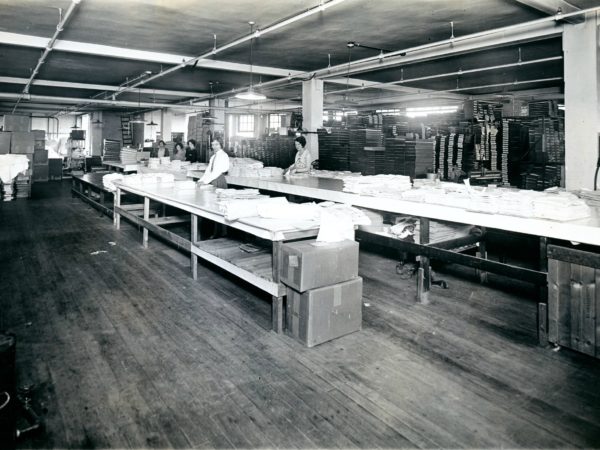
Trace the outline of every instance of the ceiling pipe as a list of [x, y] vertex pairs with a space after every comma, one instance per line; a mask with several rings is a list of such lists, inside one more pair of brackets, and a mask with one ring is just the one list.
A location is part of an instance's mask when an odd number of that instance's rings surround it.
[[[392, 52], [384, 55], [385, 59], [381, 60], [379, 55], [358, 60], [354, 62], [341, 64], [293, 76], [290, 78], [309, 77], [315, 77], [325, 79], [340, 76], [347, 76], [369, 70], [387, 68], [405, 63], [404, 57], [408, 54], [444, 46], [452, 47], [461, 42], [498, 35], [505, 35], [515, 30], [530, 29], [553, 22], [557, 23], [571, 17], [600, 11], [600, 6], [569, 13], [556, 15], [508, 26], [447, 39], [439, 41]], [[262, 83], [262, 89], [288, 84], [290, 79], [286, 77]], [[228, 92], [214, 95], [217, 96], [232, 95], [244, 89], [240, 88]], [[561, 28], [553, 34], [562, 34]], [[197, 100], [201, 100], [209, 97], [201, 97]]]
[[[191, 109], [198, 106], [183, 105], [168, 103], [158, 103], [133, 101], [94, 99], [86, 98], [64, 97], [16, 93], [6, 93], [0, 92], [0, 99], [15, 99], [21, 97], [26, 100], [30, 101], [49, 102], [49, 103], [58, 102], [68, 104], [78, 104], [85, 103], [91, 105], [100, 105], [110, 107], [116, 106], [130, 108], [137, 108], [141, 107], [153, 110], [164, 108], [187, 109]], [[69, 113], [74, 113], [78, 111], [69, 111]]]
[[[544, 78], [538, 79], [517, 81], [484, 85], [466, 87], [444, 90], [429, 92], [422, 94], [426, 96], [434, 94], [440, 94], [458, 92], [481, 89], [520, 85], [563, 80], [563, 77], [550, 77], [548, 78]], [[373, 104], [377, 104], [392, 103], [406, 100], [401, 97], [388, 97], [384, 98], [378, 97], [371, 98], [358, 101], [355, 107], [358, 107]], [[414, 97], [414, 94], [409, 94], [409, 96]], [[415, 98], [411, 98], [412, 101]]]
[[52, 50], [55, 42], [74, 11], [81, 1], [82, 0], [72, 0], [66, 12], [56, 27], [54, 34], [48, 43], [43, 53], [39, 59], [36, 66], [33, 70], [29, 79], [23, 89], [21, 97], [17, 101], [13, 109], [13, 115], [16, 110], [23, 96], [29, 93], [29, 89], [34, 79], [38, 73], [47, 56]]
[[365, 87], [356, 87], [326, 92], [323, 95], [329, 95], [356, 91], [375, 88], [375, 89], [390, 85], [407, 83], [427, 80], [455, 76], [459, 76], [486, 71], [497, 70], [518, 66], [522, 66], [562, 60], [563, 56], [557, 56], [531, 60], [505, 64], [472, 69], [463, 70], [413, 78], [394, 81], [390, 82], [373, 84]]
[[142, 85], [155, 80], [190, 65], [192, 65], [200, 60], [209, 58], [217, 54], [246, 42], [252, 39], [277, 30], [305, 18], [317, 13], [322, 12], [329, 8], [338, 5], [346, 0], [330, 0], [326, 2], [322, 0], [320, 4], [301, 13], [288, 18], [262, 29], [258, 29], [246, 35], [220, 47], [215, 47], [208, 52], [196, 57], [190, 59], [168, 69], [137, 82], [118, 91], [113, 95], [118, 95], [136, 88]]

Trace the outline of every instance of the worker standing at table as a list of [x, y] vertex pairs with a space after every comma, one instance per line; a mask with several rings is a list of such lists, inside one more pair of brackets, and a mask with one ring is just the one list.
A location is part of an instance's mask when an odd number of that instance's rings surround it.
[[206, 170], [199, 182], [201, 184], [210, 184], [218, 188], [227, 189], [227, 182], [224, 175], [229, 169], [229, 157], [223, 149], [219, 140], [214, 139], [211, 144], [213, 154], [210, 159]]
[[[213, 154], [210, 159], [206, 171], [198, 183], [202, 185], [212, 185], [218, 188], [227, 189], [227, 182], [224, 175], [229, 169], [229, 157], [223, 149], [219, 140], [214, 139], [211, 144]], [[214, 223], [210, 231], [210, 235], [207, 239], [212, 239], [226, 236], [227, 233], [225, 224]], [[203, 230], [201, 230], [201, 235], [204, 235]], [[202, 228], [206, 228], [205, 224]], [[203, 220], [202, 223], [207, 222]]]
[[295, 139], [295, 145], [297, 152], [295, 158], [295, 162], [286, 170], [284, 174], [285, 176], [290, 175], [302, 173], [308, 173], [310, 169], [312, 160], [310, 152], [306, 146], [307, 142], [305, 136], [300, 136]]

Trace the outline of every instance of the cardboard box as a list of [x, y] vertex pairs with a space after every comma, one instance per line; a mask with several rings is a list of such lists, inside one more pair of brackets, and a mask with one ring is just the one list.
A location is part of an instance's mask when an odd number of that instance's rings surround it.
[[45, 141], [46, 139], [46, 134], [45, 130], [31, 130], [32, 134], [33, 132], [35, 137], [34, 139], [37, 141]]
[[11, 139], [11, 153], [18, 154], [34, 154], [34, 137], [33, 133], [29, 132], [13, 132]]
[[335, 243], [321, 243], [314, 240], [305, 240], [283, 244], [281, 248], [279, 262], [280, 281], [299, 292], [330, 285], [353, 279], [358, 276], [358, 266], [359, 244], [354, 241], [347, 240]]
[[330, 286], [309, 290], [303, 293], [298, 292], [290, 288], [287, 288], [286, 333], [309, 347], [320, 344], [353, 332], [362, 330], [362, 278], [358, 277], [352, 280]]
[[6, 154], [10, 153], [10, 149], [11, 139], [12, 133], [8, 132], [0, 132], [0, 154]]
[[34, 164], [33, 168], [33, 172], [32, 179], [35, 182], [43, 182], [48, 181], [49, 175], [49, 168], [48, 164]]
[[31, 132], [31, 116], [13, 115], [6, 114], [4, 117], [4, 126], [3, 131], [22, 132]]
[[62, 171], [63, 163], [62, 159], [56, 158], [51, 158], [48, 160], [49, 172], [49, 179], [52, 180], [61, 180], [62, 178]]
[[46, 150], [35, 150], [34, 152], [34, 156], [33, 158], [34, 164], [43, 164], [47, 165], [48, 163], [48, 151]]
[[44, 140], [35, 140], [34, 143], [34, 151], [41, 150], [45, 150], [45, 145], [46, 141]]

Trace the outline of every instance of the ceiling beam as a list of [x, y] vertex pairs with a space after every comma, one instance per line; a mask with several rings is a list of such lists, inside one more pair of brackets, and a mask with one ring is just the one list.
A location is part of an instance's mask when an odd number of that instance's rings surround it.
[[[80, 89], [100, 91], [117, 91], [121, 88], [118, 86], [69, 82], [65, 82], [59, 81], [35, 79], [32, 83], [33, 86], [40, 86], [55, 87], [71, 89]], [[139, 91], [141, 94], [151, 94], [178, 97], [192, 97], [207, 94], [203, 92], [191, 91], [177, 91], [157, 89], [140, 88]], [[15, 84], [26, 84], [29, 79], [14, 77], [4, 77], [0, 76], [0, 83]], [[136, 88], [136, 94], [138, 91]]]
[[[554, 15], [575, 12], [581, 9], [564, 0], [513, 0], [518, 3], [542, 12], [550, 15]], [[569, 23], [580, 23], [585, 20], [585, 16], [581, 15], [577, 15], [579, 16], [569, 17], [564, 20]]]
[[141, 108], [152, 110], [164, 108], [185, 109], [191, 109], [195, 107], [184, 104], [177, 104], [154, 102], [127, 101], [121, 100], [90, 98], [62, 97], [30, 94], [12, 93], [6, 93], [0, 92], [0, 101], [3, 99], [16, 99], [22, 96], [22, 101], [34, 101], [44, 103], [50, 103], [58, 106], [65, 105], [81, 104], [87, 106], [91, 105], [108, 107]]
[[[141, 61], [163, 64], [171, 66], [193, 59], [193, 56], [147, 51], [119, 47], [102, 45], [66, 40], [55, 40], [54, 50], [72, 53]], [[0, 44], [30, 47], [35, 48], [46, 48], [50, 39], [34, 36], [0, 31]], [[243, 72], [250, 72], [250, 65], [210, 59], [203, 59], [198, 61], [196, 67], [210, 69]], [[290, 75], [297, 75], [302, 72], [297, 71], [257, 65], [252, 65], [252, 71], [259, 74], [284, 77]]]

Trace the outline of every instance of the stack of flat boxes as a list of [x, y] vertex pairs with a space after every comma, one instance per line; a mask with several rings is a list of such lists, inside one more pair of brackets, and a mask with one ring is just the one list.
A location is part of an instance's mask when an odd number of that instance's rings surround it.
[[48, 152], [45, 148], [45, 130], [32, 130], [34, 137], [33, 173], [32, 180], [34, 182], [48, 182], [49, 176]]
[[280, 279], [287, 287], [286, 333], [309, 347], [323, 343], [361, 329], [362, 319], [362, 278], [358, 277], [358, 259], [359, 247], [357, 242], [348, 240], [335, 243], [320, 243], [313, 240], [303, 240], [282, 245], [279, 258]]
[[1, 141], [5, 142], [10, 141], [10, 154], [22, 154], [26, 155], [29, 161], [29, 168], [25, 174], [19, 174], [16, 178], [15, 182], [17, 198], [25, 198], [30, 197], [31, 191], [31, 181], [33, 164], [34, 160], [35, 136], [31, 131], [31, 119], [29, 116], [11, 115], [4, 115], [4, 128], [3, 135], [9, 134], [9, 137], [3, 136]]

